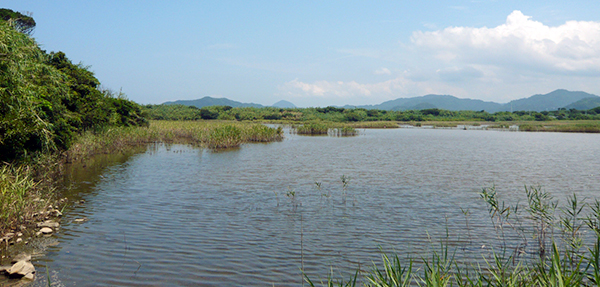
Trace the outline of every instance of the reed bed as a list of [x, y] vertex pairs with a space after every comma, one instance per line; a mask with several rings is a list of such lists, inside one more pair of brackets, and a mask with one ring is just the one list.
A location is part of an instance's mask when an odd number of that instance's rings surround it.
[[0, 237], [3, 231], [10, 227], [15, 226], [25, 221], [32, 219], [36, 211], [43, 207], [44, 202], [39, 197], [39, 192], [38, 183], [34, 178], [33, 172], [30, 168], [23, 166], [16, 167], [5, 164], [0, 167]]
[[369, 121], [367, 122], [359, 122], [347, 123], [347, 126], [354, 127], [352, 128], [370, 129], [374, 129], [395, 128], [399, 128], [399, 126], [397, 122], [391, 121]]
[[519, 124], [519, 130], [523, 131], [544, 132], [564, 132], [587, 133], [600, 133], [600, 121], [558, 121], [554, 122], [531, 122]]
[[358, 134], [357, 130], [353, 127], [347, 124], [333, 123], [324, 123], [306, 123], [302, 125], [292, 127], [294, 131], [298, 134], [303, 135], [320, 135], [343, 136], [354, 136]]
[[306, 135], [327, 135], [330, 127], [330, 124], [322, 123], [306, 123], [304, 124], [296, 127], [295, 129], [297, 134]]
[[0, 238], [5, 230], [31, 221], [34, 216], [50, 204], [55, 194], [54, 189], [59, 183], [61, 171], [64, 163], [87, 159], [97, 154], [106, 154], [121, 151], [145, 144], [159, 142], [192, 144], [212, 149], [232, 148], [237, 147], [244, 143], [279, 141], [283, 139], [283, 128], [270, 128], [260, 124], [223, 121], [152, 121], [149, 127], [118, 127], [96, 132], [87, 132], [79, 136], [69, 149], [61, 154], [41, 154], [18, 163], [0, 165]]
[[81, 136], [67, 153], [68, 158], [80, 158], [99, 153], [108, 153], [136, 145], [158, 142], [194, 144], [213, 149], [239, 147], [242, 143], [257, 142], [266, 142], [279, 141], [283, 139], [283, 130], [279, 128], [270, 128], [258, 123], [243, 123], [231, 121], [151, 121], [149, 128], [139, 127], [130, 127], [114, 128], [98, 133], [87, 133]]

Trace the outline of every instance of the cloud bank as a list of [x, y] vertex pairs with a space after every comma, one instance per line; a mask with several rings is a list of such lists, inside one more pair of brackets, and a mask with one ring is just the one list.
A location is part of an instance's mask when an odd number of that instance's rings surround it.
[[[412, 73], [410, 66], [387, 67], [405, 72], [383, 82], [365, 83], [358, 81], [337, 81], [333, 79], [322, 80], [309, 83], [296, 79], [288, 82], [278, 88], [290, 96], [329, 99], [353, 99], [371, 103], [375, 100], [385, 100], [394, 98], [423, 95], [428, 93], [449, 94], [465, 97], [476, 98], [497, 97], [497, 93], [507, 93], [512, 90], [520, 89], [526, 93], [531, 91], [542, 92], [557, 88], [585, 89], [590, 86], [595, 87], [595, 76], [600, 76], [600, 22], [582, 21], [569, 21], [559, 26], [551, 27], [537, 21], [519, 11], [513, 11], [507, 18], [505, 23], [494, 28], [450, 27], [435, 31], [414, 31], [410, 39], [410, 43], [403, 45], [405, 61], [410, 63], [410, 59], [423, 59], [414, 65], [421, 70]], [[376, 68], [374, 74], [381, 76], [393, 76], [389, 68]], [[520, 93], [512, 98], [526, 96]], [[549, 82], [558, 87], [548, 87]], [[577, 87], [567, 85], [576, 83]]]

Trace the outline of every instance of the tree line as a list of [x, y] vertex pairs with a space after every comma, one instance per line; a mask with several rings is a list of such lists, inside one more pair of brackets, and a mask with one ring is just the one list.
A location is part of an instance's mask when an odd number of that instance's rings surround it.
[[564, 109], [540, 112], [530, 111], [499, 112], [491, 113], [484, 111], [452, 111], [434, 108], [430, 109], [399, 111], [394, 111], [358, 108], [325, 107], [309, 108], [286, 108], [264, 107], [260, 108], [246, 107], [242, 108], [226, 106], [211, 106], [199, 108], [193, 106], [177, 105], [146, 105], [142, 107], [145, 116], [152, 120], [212, 120], [212, 119], [245, 121], [260, 120], [305, 121], [319, 120], [335, 122], [391, 121], [483, 121], [490, 122], [513, 121], [540, 121], [563, 120], [600, 120], [600, 107], [584, 111], [572, 109], [568, 110]]

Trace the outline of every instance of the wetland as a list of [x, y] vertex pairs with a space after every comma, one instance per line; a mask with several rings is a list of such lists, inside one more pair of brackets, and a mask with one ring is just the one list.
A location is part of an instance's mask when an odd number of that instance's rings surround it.
[[[150, 144], [134, 152], [97, 158], [96, 163], [74, 166], [65, 174], [68, 187], [62, 193], [72, 203], [65, 208], [60, 231], [53, 236], [56, 243], [45, 247], [44, 254], [33, 261], [39, 271], [34, 286], [45, 286], [49, 277], [52, 283], [67, 286], [90, 285], [163, 286], [167, 285], [224, 286], [299, 286], [304, 282], [302, 271], [316, 283], [333, 269], [336, 277], [346, 277], [358, 270], [367, 270], [380, 259], [381, 250], [397, 253], [401, 258], [424, 256], [443, 239], [451, 249], [460, 250], [461, 260], [481, 261], [481, 255], [500, 244], [485, 203], [479, 198], [482, 188], [494, 186], [499, 198], [511, 202], [525, 202], [524, 185], [537, 185], [562, 202], [575, 193], [578, 198], [593, 200], [600, 194], [599, 134], [531, 133], [470, 130], [411, 129], [362, 129], [356, 137], [306, 137], [287, 131], [282, 142], [245, 144], [239, 148], [217, 151], [181, 144]], [[84, 217], [86, 222], [75, 222]]]

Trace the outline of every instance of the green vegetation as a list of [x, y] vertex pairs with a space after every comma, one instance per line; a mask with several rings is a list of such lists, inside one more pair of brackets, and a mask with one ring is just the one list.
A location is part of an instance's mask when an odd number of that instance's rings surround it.
[[110, 92], [97, 89], [100, 83], [86, 67], [72, 64], [62, 52], [46, 54], [31, 37], [17, 31], [8, 22], [0, 21], [0, 73], [0, 161], [18, 160], [27, 157], [31, 157], [40, 152], [55, 152], [68, 149], [76, 135], [85, 131], [117, 126], [143, 126], [148, 124], [141, 116], [140, 106], [131, 101], [127, 100], [121, 95], [115, 96]]
[[[178, 142], [195, 144], [209, 148], [232, 148], [248, 142], [265, 142], [281, 140], [283, 135], [282, 128], [274, 129], [258, 124], [238, 123], [236, 119], [246, 119], [233, 117], [233, 121], [155, 122], [150, 126], [138, 104], [126, 99], [123, 94], [100, 89], [100, 83], [86, 65], [72, 63], [63, 52], [45, 53], [30, 35], [35, 27], [35, 22], [31, 17], [6, 9], [0, 9], [0, 234], [7, 229], [35, 220], [36, 216], [43, 216], [42, 211], [51, 204], [55, 186], [64, 163], [87, 158], [99, 153], [109, 153], [152, 142]], [[199, 117], [189, 119], [216, 119], [226, 108], [198, 109]]]
[[585, 111], [562, 109], [550, 112], [528, 112], [522, 111], [489, 113], [485, 111], [451, 111], [434, 108], [430, 109], [401, 111], [371, 110], [359, 108], [351, 109], [333, 107], [317, 108], [275, 108], [271, 107], [257, 108], [250, 107], [238, 108], [233, 108], [229, 106], [213, 106], [200, 108], [178, 105], [147, 105], [142, 108], [148, 119], [161, 120], [187, 120], [210, 119], [222, 119], [244, 121], [254, 121], [288, 123], [323, 122], [349, 123], [356, 128], [384, 128], [397, 127], [397, 123], [437, 122], [438, 126], [445, 125], [456, 126], [456, 122], [484, 123], [493, 123], [548, 122], [591, 120], [600, 120], [600, 108], [596, 108]]
[[27, 15], [7, 9], [2, 8], [0, 11], [0, 20], [6, 22], [16, 30], [21, 33], [31, 35], [35, 29], [36, 23], [34, 19], [31, 16]]
[[[482, 189], [481, 197], [487, 205], [490, 217], [501, 243], [489, 253], [482, 253], [480, 260], [468, 261], [459, 257], [460, 248], [450, 250], [449, 235], [441, 241], [439, 247], [432, 246], [432, 250], [429, 255], [418, 258], [403, 258], [399, 255], [382, 252], [381, 263], [373, 265], [368, 271], [358, 270], [348, 277], [337, 280], [333, 278], [333, 269], [327, 279], [320, 282], [321, 286], [356, 286], [360, 284], [373, 287], [396, 286], [508, 286], [597, 286], [600, 282], [600, 200], [589, 203], [580, 200], [574, 195], [568, 198], [566, 205], [559, 208], [558, 203], [553, 197], [539, 187], [526, 187], [527, 203], [525, 208], [499, 201], [494, 187]], [[311, 286], [317, 286], [307, 274], [303, 273], [306, 282]], [[517, 234], [508, 236], [508, 231]]]
[[320, 122], [309, 122], [299, 125], [293, 125], [292, 128], [294, 132], [300, 135], [321, 135], [344, 136], [354, 136], [358, 134], [355, 128], [347, 124], [342, 123]]

